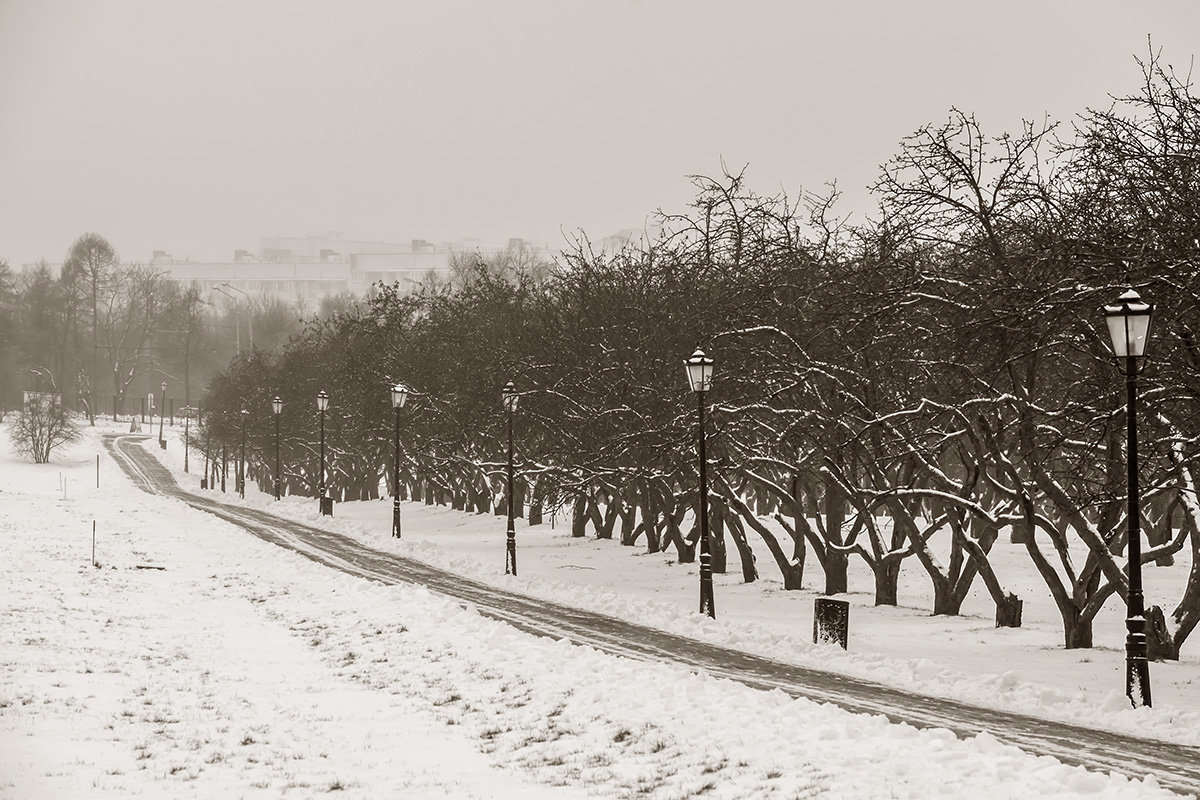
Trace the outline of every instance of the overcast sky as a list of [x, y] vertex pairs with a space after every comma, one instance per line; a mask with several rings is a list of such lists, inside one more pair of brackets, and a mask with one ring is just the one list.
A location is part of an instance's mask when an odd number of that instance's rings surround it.
[[1136, 91], [1149, 34], [1173, 66], [1185, 72], [1200, 47], [1200, 3], [1039, 0], [982, 3], [882, 0], [857, 2], [545, 1], [239, 0], [0, 0], [0, 255], [15, 265], [43, 258], [59, 262], [76, 235], [92, 230], [106, 236], [126, 260], [145, 260], [157, 248], [181, 257], [229, 259], [236, 248], [257, 250], [260, 236], [342, 233], [348, 238], [449, 240], [476, 237], [492, 243], [518, 236], [557, 247], [576, 229], [596, 238], [643, 224], [656, 209], [681, 210], [693, 194], [686, 176], [748, 166], [750, 186], [760, 192], [815, 190], [837, 178], [846, 213], [870, 210], [866, 188], [903, 137], [927, 122], [944, 120], [951, 105], [974, 112], [988, 133], [1014, 128], [1022, 118], [1069, 118], [1087, 106], [1107, 106], [1107, 95]]

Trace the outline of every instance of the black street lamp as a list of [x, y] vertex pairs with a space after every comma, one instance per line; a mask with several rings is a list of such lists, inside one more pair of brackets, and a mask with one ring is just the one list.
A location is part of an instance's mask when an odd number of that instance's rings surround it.
[[245, 451], [246, 443], [246, 428], [247, 418], [249, 413], [246, 409], [242, 409], [240, 413], [241, 419], [241, 438], [239, 462], [239, 467], [237, 476], [239, 497], [244, 499], [245, 495], [246, 469]]
[[204, 475], [201, 481], [201, 489], [209, 489], [213, 474], [211, 467], [212, 433], [212, 413], [210, 410], [208, 426], [204, 428], [203, 436], [204, 440]]
[[191, 410], [190, 407], [185, 405], [183, 409], [185, 420], [185, 461], [184, 463], [185, 473], [189, 473], [189, 441], [190, 419], [189, 415]]
[[698, 442], [699, 476], [698, 511], [701, 530], [700, 545], [700, 612], [715, 619], [715, 613], [708, 513], [707, 471], [705, 417], [705, 394], [711, 387], [713, 360], [698, 348], [692, 356], [684, 361], [690, 387], [696, 394], [698, 402]]
[[395, 417], [394, 432], [394, 461], [393, 484], [393, 520], [392, 533], [395, 538], [401, 538], [401, 511], [399, 489], [400, 461], [400, 441], [399, 437], [400, 425], [400, 410], [405, 404], [409, 390], [401, 384], [397, 384], [391, 388], [391, 399]]
[[1137, 377], [1144, 367], [1146, 346], [1149, 338], [1154, 305], [1143, 301], [1136, 291], [1130, 289], [1119, 297], [1115, 304], [1105, 306], [1104, 311], [1114, 353], [1119, 368], [1126, 378], [1127, 399], [1128, 565], [1126, 664], [1126, 693], [1134, 707], [1151, 706], [1151, 690], [1148, 665], [1146, 626], [1141, 575], [1141, 556], [1136, 415], [1137, 409]]
[[272, 402], [272, 407], [275, 423], [275, 460], [274, 483], [274, 498], [278, 501], [281, 496], [280, 455], [280, 420], [283, 404], [282, 400], [277, 395]]
[[514, 465], [513, 420], [518, 405], [519, 397], [514, 383], [510, 380], [502, 390], [503, 403], [507, 413], [507, 521], [506, 544], [506, 561], [505, 574], [517, 575], [514, 516]]
[[317, 396], [317, 405], [319, 410], [320, 426], [320, 470], [318, 490], [320, 513], [324, 515], [332, 515], [332, 498], [326, 498], [325, 433], [324, 427], [325, 415], [329, 402], [329, 397], [323, 389]]
[[160, 422], [159, 440], [160, 448], [165, 449], [166, 445], [164, 434], [163, 424], [166, 408], [166, 399], [165, 394], [167, 386], [165, 379], [161, 384], [162, 400], [161, 406], [159, 410]]

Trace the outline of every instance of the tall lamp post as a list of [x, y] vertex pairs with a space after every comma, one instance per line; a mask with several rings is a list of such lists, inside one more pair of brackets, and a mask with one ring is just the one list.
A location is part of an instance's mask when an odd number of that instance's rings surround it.
[[201, 489], [209, 489], [213, 473], [211, 469], [212, 429], [212, 422], [213, 416], [210, 409], [208, 425], [203, 429], [204, 447], [204, 474], [201, 480]]
[[[253, 310], [250, 303], [251, 299], [250, 295], [246, 292], [228, 282], [222, 282], [222, 285], [240, 294], [246, 299], [248, 334], [249, 346], [250, 350], [254, 350], [253, 331]], [[231, 297], [233, 296], [223, 292], [227, 296]]]
[[160, 448], [165, 449], [166, 445], [164, 434], [163, 424], [166, 408], [166, 401], [165, 394], [167, 386], [165, 379], [161, 384], [162, 400], [161, 406], [159, 410], [160, 422], [159, 440]]
[[1126, 693], [1134, 707], [1151, 706], [1151, 689], [1148, 666], [1146, 625], [1141, 575], [1141, 555], [1136, 414], [1137, 410], [1137, 377], [1144, 367], [1146, 347], [1149, 338], [1154, 305], [1143, 301], [1135, 290], [1129, 289], [1118, 298], [1116, 304], [1104, 306], [1104, 311], [1114, 354], [1119, 368], [1126, 378], [1127, 403], [1128, 565], [1126, 664]]
[[323, 389], [317, 396], [317, 403], [320, 421], [320, 469], [318, 490], [320, 513], [324, 515], [332, 515], [332, 500], [326, 496], [325, 438], [324, 421], [329, 402], [329, 397]]
[[185, 459], [184, 463], [185, 473], [189, 473], [189, 442], [190, 416], [191, 408], [185, 405], [183, 412], [185, 419], [185, 435], [184, 439], [185, 447]]
[[393, 520], [392, 533], [394, 538], [401, 538], [401, 511], [399, 490], [400, 460], [400, 411], [407, 399], [408, 389], [401, 384], [397, 384], [391, 388], [391, 399], [394, 412], [394, 454], [393, 487]]
[[506, 561], [505, 574], [517, 575], [517, 571], [514, 517], [514, 456], [513, 433], [513, 419], [518, 405], [519, 395], [513, 382], [509, 381], [502, 390], [503, 403], [507, 413], [507, 520], [506, 543]]
[[[236, 352], [240, 355], [242, 351], [240, 339], [241, 302], [233, 295], [214, 284], [212, 287], [213, 290], [224, 295], [232, 300], [235, 313], [235, 344]], [[250, 349], [253, 350], [252, 312], [249, 308], [249, 295], [245, 292], [227, 282], [220, 284], [238, 292], [247, 298]]]
[[249, 412], [245, 408], [240, 411], [241, 423], [241, 437], [239, 461], [239, 468], [237, 477], [239, 497], [244, 499], [245, 495], [246, 469], [246, 459], [245, 455], [246, 439], [246, 425]]
[[705, 418], [705, 394], [711, 387], [713, 365], [714, 361], [698, 348], [692, 356], [684, 361], [689, 384], [698, 401], [698, 438], [699, 480], [698, 509], [701, 532], [700, 543], [700, 612], [715, 619], [715, 613], [708, 513], [707, 468]]
[[274, 498], [278, 501], [281, 495], [280, 454], [280, 420], [283, 404], [282, 400], [277, 395], [272, 401], [272, 407], [275, 424], [275, 459], [274, 482]]

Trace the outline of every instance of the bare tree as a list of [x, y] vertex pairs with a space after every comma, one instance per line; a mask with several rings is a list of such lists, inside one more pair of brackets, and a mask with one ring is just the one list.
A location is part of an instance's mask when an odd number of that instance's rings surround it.
[[15, 406], [17, 385], [16, 364], [19, 333], [17, 325], [18, 298], [16, 277], [6, 260], [0, 258], [0, 386], [6, 387], [0, 390], [0, 419], [2, 419], [5, 407], [10, 405]]
[[150, 266], [130, 265], [118, 269], [103, 300], [97, 338], [106, 353], [113, 383], [113, 390], [119, 402], [123, 402], [128, 387], [142, 371], [153, 363], [154, 333], [168, 303], [170, 282], [164, 273], [157, 272]]
[[207, 328], [207, 308], [200, 286], [194, 282], [186, 285], [172, 282], [165, 282], [162, 287], [165, 291], [166, 299], [162, 306], [162, 319], [172, 330], [160, 330], [159, 350], [173, 350], [178, 352], [183, 370], [184, 404], [191, 406], [191, 394], [193, 363], [197, 345]]
[[[54, 449], [78, 439], [80, 435], [79, 428], [62, 403], [61, 394], [56, 391], [34, 391], [25, 393], [24, 403], [11, 429], [10, 436], [12, 446], [17, 454], [30, 458], [36, 463], [48, 463]], [[46, 370], [33, 370], [50, 384], [51, 389], [55, 389], [53, 378]]]
[[92, 346], [92, 362], [88, 377], [88, 389], [86, 393], [89, 421], [93, 426], [95, 421], [95, 393], [99, 357], [98, 326], [98, 311], [100, 295], [118, 261], [117, 254], [107, 240], [97, 234], [88, 232], [82, 235], [71, 246], [63, 266], [63, 280], [74, 287], [85, 298], [90, 301], [92, 316], [91, 330]]

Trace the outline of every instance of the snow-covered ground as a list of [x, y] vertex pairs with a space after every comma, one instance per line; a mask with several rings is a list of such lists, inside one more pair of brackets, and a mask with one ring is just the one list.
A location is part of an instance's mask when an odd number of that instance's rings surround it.
[[[813, 604], [824, 579], [812, 556], [803, 591], [785, 591], [767, 549], [751, 536], [762, 580], [742, 584], [740, 565], [731, 544], [728, 574], [715, 576], [717, 621], [698, 616], [698, 565], [673, 563], [674, 551], [648, 555], [644, 546], [622, 547], [617, 540], [572, 539], [566, 518], [529, 528], [517, 519], [519, 578], [503, 575], [505, 519], [416, 503], [402, 503], [403, 540], [391, 538], [392, 500], [336, 504], [334, 518], [320, 516], [314, 499], [293, 496], [278, 502], [249, 484], [244, 502], [235, 495], [231, 476], [222, 501], [269, 508], [270, 512], [350, 535], [375, 548], [416, 558], [485, 582], [795, 663], [855, 675], [896, 687], [1084, 725], [1193, 745], [1200, 741], [1200, 644], [1186, 642], [1180, 661], [1151, 663], [1154, 708], [1133, 710], [1124, 694], [1124, 605], [1121, 597], [1110, 597], [1096, 620], [1093, 649], [1064, 650], [1058, 612], [1023, 548], [1002, 537], [993, 548], [993, 565], [1003, 585], [1024, 600], [1023, 628], [995, 629], [993, 605], [981, 581], [975, 581], [961, 617], [931, 616], [928, 578], [913, 558], [906, 561], [900, 580], [900, 607], [874, 607], [872, 574], [856, 559], [850, 559], [850, 652], [811, 643]], [[1186, 580], [1191, 554], [1184, 548], [1173, 567], [1144, 567], [1146, 600], [1172, 610]], [[192, 474], [183, 474], [183, 449], [173, 441], [165, 452], [151, 446], [186, 488], [199, 492], [201, 464], [192, 463]]]
[[[416, 587], [385, 587], [326, 569], [173, 500], [144, 494], [131, 486], [104, 454], [96, 468], [100, 428], [48, 465], [26, 465], [0, 450], [0, 665], [0, 797], [306, 797], [334, 792], [346, 797], [845, 797], [1168, 797], [1154, 782], [1090, 773], [1005, 746], [986, 736], [960, 742], [947, 731], [924, 731], [663, 666], [641, 663], [523, 634]], [[560, 525], [519, 531], [521, 578], [503, 577], [503, 520], [406, 503], [404, 541], [389, 538], [390, 503], [340, 504], [333, 520], [317, 518], [309, 500], [281, 501], [251, 492], [246, 502], [353, 533], [364, 540], [508, 586], [805, 663], [814, 662], [899, 685], [992, 695], [996, 703], [1091, 722], [1086, 705], [1101, 719], [1195, 743], [1195, 660], [1154, 668], [1156, 709], [1126, 712], [1120, 692], [1120, 637], [1105, 649], [1064, 655], [1026, 590], [1027, 630], [993, 632], [986, 614], [957, 620], [932, 619], [918, 609], [872, 609], [869, 595], [853, 595], [851, 653], [810, 646], [812, 592], [784, 592], [770, 580], [742, 587], [734, 574], [719, 579], [717, 622], [695, 615], [695, 570], [609, 542], [573, 540]], [[172, 440], [165, 459], [181, 467], [179, 442]], [[96, 563], [92, 565], [92, 520], [96, 522]]]

